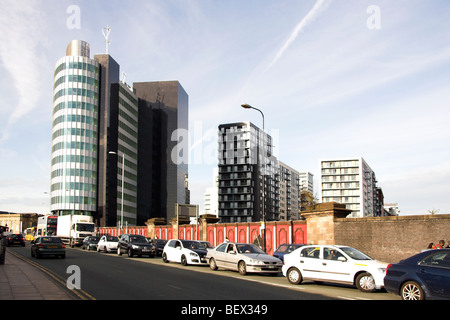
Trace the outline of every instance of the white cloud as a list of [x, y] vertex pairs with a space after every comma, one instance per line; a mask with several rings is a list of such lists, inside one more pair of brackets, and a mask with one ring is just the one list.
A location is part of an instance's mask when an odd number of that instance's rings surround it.
[[317, 0], [317, 1], [311, 10], [307, 14], [298, 24], [291, 33], [288, 38], [281, 47], [272, 61], [269, 65], [267, 69], [271, 68], [282, 56], [284, 53], [295, 40], [300, 32], [301, 32], [320, 15], [323, 11], [327, 9], [331, 2], [331, 0]]
[[0, 59], [2, 66], [9, 74], [14, 84], [15, 91], [17, 95], [17, 100], [16, 105], [9, 105], [1, 107], [8, 108], [9, 115], [7, 121], [3, 125], [0, 141], [8, 139], [13, 126], [21, 118], [32, 110], [37, 107], [37, 102], [41, 94], [40, 85], [41, 76], [42, 56], [39, 56], [37, 49], [42, 40], [42, 32], [45, 27], [45, 19], [38, 5], [34, 2], [26, 2], [11, 0], [2, 1], [2, 7], [7, 9], [0, 12]]

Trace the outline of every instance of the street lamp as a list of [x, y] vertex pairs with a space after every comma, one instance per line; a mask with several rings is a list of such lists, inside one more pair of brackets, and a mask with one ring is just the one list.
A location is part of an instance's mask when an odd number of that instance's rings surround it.
[[[123, 152], [122, 155], [122, 172], [121, 191], [121, 215], [120, 230], [122, 234], [123, 222], [123, 214], [124, 196], [124, 173], [125, 169], [124, 166], [124, 162], [125, 156]], [[113, 154], [119, 156], [121, 156], [117, 153], [119, 152], [109, 151], [109, 154]]]
[[244, 103], [245, 104], [241, 104], [241, 107], [247, 109], [253, 109], [258, 111], [261, 113], [263, 126], [262, 131], [263, 129], [262, 142], [262, 168], [262, 208], [263, 228], [263, 250], [265, 253], [266, 249], [266, 225], [265, 204], [265, 151], [265, 135], [264, 137], [265, 131], [265, 126], [264, 113], [259, 109], [252, 106], [248, 104]]

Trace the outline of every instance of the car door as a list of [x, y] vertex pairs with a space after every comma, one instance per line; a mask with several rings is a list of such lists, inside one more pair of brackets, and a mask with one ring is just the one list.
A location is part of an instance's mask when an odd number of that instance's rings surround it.
[[226, 266], [225, 262], [226, 254], [226, 250], [228, 246], [228, 243], [222, 243], [222, 244], [218, 246], [215, 250], [213, 257], [215, 259], [217, 267], [225, 268]]
[[315, 279], [322, 279], [322, 275], [321, 273], [322, 269], [321, 266], [322, 262], [320, 258], [321, 251], [321, 247], [312, 246], [314, 247], [309, 247], [303, 248], [300, 252], [299, 258], [299, 262], [298, 266], [304, 278]]
[[224, 255], [224, 266], [227, 268], [237, 270], [237, 265], [239, 261], [240, 258], [238, 252], [236, 244], [232, 243], [229, 243], [226, 249], [226, 253]]
[[102, 246], [104, 245], [105, 240], [105, 236], [102, 236], [99, 241], [97, 245], [98, 251], [101, 251], [102, 250]]
[[353, 277], [351, 273], [351, 268], [348, 260], [340, 250], [336, 248], [332, 247], [323, 247], [323, 254], [320, 259], [321, 263], [320, 264], [322, 279], [327, 280], [343, 282], [353, 282]]
[[166, 251], [167, 259], [170, 261], [180, 262], [180, 254], [182, 246], [180, 241], [178, 240], [171, 240], [169, 244], [166, 249]]
[[[127, 253], [128, 251], [128, 235], [121, 235], [121, 237], [119, 243], [121, 253]], [[106, 246], [106, 243], [105, 244]]]
[[450, 297], [450, 252], [446, 251], [441, 251], [429, 256], [421, 262], [420, 262], [418, 266], [417, 275], [425, 285], [434, 297], [438, 298], [447, 299]]
[[37, 237], [36, 239], [32, 241], [32, 245], [31, 250], [33, 253], [34, 256], [36, 253], [37, 247], [40, 242], [40, 237]]

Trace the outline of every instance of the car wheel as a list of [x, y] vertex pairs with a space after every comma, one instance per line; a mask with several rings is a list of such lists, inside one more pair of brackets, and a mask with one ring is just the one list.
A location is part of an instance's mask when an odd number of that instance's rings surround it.
[[118, 247], [117, 249], [117, 253], [120, 257], [122, 254], [120, 247]]
[[131, 249], [128, 249], [128, 257], [132, 258], [133, 257], [133, 253]]
[[162, 259], [164, 263], [168, 263], [169, 262], [167, 258], [167, 254], [164, 252], [162, 256]]
[[209, 261], [209, 263], [210, 269], [214, 271], [218, 269], [216, 262], [214, 258], [211, 258]]
[[423, 290], [419, 284], [415, 282], [411, 281], [409, 281], [404, 284], [401, 289], [400, 293], [403, 300], [424, 300], [425, 296]]
[[238, 264], [238, 272], [242, 275], [246, 275], [247, 271], [246, 270], [246, 265], [244, 261], [240, 261]]
[[187, 266], [188, 262], [187, 264], [187, 260], [185, 256], [186, 255], [182, 255], [181, 259], [181, 263], [183, 266]]
[[292, 284], [296, 284], [296, 285], [301, 283], [303, 279], [302, 276], [301, 272], [296, 268], [290, 268], [287, 273], [286, 276], [288, 281]]
[[356, 279], [356, 285], [359, 290], [363, 292], [371, 292], [375, 290], [375, 281], [372, 275], [369, 273], [364, 272], [364, 273], [359, 274]]

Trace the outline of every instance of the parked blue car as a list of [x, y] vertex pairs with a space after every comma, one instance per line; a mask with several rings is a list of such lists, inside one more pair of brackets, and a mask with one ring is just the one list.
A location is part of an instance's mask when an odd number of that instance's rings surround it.
[[284, 255], [287, 254], [288, 254], [302, 246], [304, 246], [304, 244], [281, 244], [276, 250], [273, 255], [275, 257], [283, 261], [284, 259]]
[[395, 264], [389, 265], [384, 280], [385, 289], [389, 292], [400, 295], [403, 300], [445, 299], [450, 299], [450, 249], [440, 249], [438, 250], [427, 250], [413, 256]]

